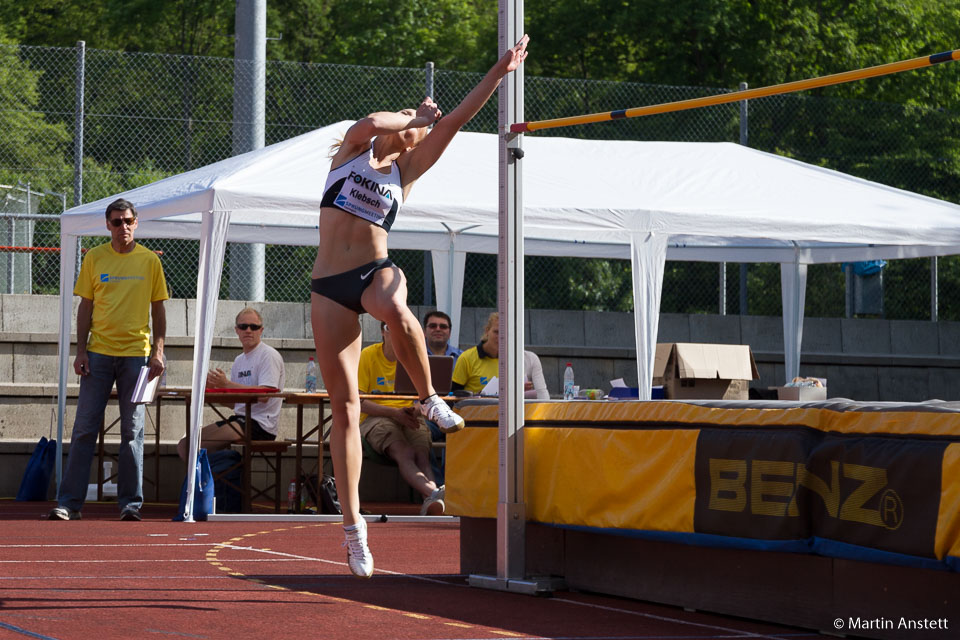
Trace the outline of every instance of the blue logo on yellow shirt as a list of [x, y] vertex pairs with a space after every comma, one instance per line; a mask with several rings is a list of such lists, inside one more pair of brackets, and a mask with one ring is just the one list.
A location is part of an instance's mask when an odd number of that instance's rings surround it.
[[100, 273], [100, 282], [108, 283], [112, 281], [114, 282], [128, 280], [136, 280], [143, 281], [145, 278], [142, 276], [116, 276], [111, 277], [108, 273]]
[[491, 379], [491, 378], [484, 376], [480, 376], [480, 381], [482, 385], [486, 386]]
[[383, 386], [386, 384], [387, 380], [385, 377], [379, 376], [377, 378], [377, 386]]

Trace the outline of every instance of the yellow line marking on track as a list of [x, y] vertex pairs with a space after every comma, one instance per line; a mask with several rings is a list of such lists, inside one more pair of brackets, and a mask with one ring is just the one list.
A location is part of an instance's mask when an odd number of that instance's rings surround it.
[[[284, 532], [289, 529], [303, 529], [340, 523], [319, 523], [308, 525], [303, 525], [244, 535], [215, 545], [207, 553], [207, 562], [232, 576], [279, 591], [283, 591], [321, 598], [326, 601], [354, 605], [361, 604], [357, 601], [309, 591], [296, 590], [279, 585], [268, 584], [265, 580], [249, 577], [243, 573], [224, 566], [219, 557], [220, 551], [227, 549], [238, 551], [248, 551], [283, 557], [271, 559], [275, 561], [307, 561], [346, 566], [347, 562], [342, 562], [276, 551], [268, 548], [234, 545], [230, 543], [263, 534]], [[376, 605], [364, 604], [364, 608], [398, 614], [418, 620], [433, 620], [434, 617]], [[396, 576], [403, 576], [434, 583], [455, 586], [446, 581], [398, 572], [377, 569], [378, 573]], [[443, 622], [448, 625], [460, 628], [474, 628], [470, 625], [450, 622]], [[235, 559], [230, 562], [246, 562], [243, 560]]]
[[[517, 632], [503, 631], [488, 629], [489, 632], [494, 634], [512, 637], [518, 637]], [[519, 634], [522, 635], [524, 634]]]

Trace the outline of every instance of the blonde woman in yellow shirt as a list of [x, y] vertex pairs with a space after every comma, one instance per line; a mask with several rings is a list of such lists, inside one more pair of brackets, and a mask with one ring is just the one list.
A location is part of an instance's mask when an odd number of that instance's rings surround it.
[[[466, 350], [458, 357], [452, 378], [452, 389], [457, 390], [465, 390], [478, 395], [494, 377], [498, 376], [499, 370], [498, 352], [499, 348], [499, 314], [495, 312], [488, 317], [480, 343]], [[525, 398], [550, 399], [539, 359], [533, 352], [524, 351], [525, 386]]]

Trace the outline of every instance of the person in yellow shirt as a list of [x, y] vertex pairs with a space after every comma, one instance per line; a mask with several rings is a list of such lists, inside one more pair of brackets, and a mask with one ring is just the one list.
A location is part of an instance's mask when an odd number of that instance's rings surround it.
[[[452, 378], [452, 389], [469, 391], [474, 394], [479, 394], [491, 380], [499, 375], [499, 314], [493, 311], [488, 318], [480, 343], [464, 351], [457, 359]], [[525, 391], [525, 398], [550, 399], [539, 358], [532, 351], [524, 351]]]
[[[83, 261], [73, 293], [81, 298], [77, 313], [77, 350], [73, 368], [80, 377], [80, 389], [66, 468], [59, 489], [58, 505], [49, 514], [50, 520], [78, 520], [84, 501], [96, 442], [112, 388], [116, 382], [121, 422], [121, 439], [117, 485], [121, 521], [141, 521], [143, 462], [144, 406], [132, 404], [132, 394], [142, 367], [149, 366], [149, 379], [160, 376], [164, 370], [163, 353], [166, 327], [163, 301], [169, 297], [161, 264], [156, 254], [136, 243], [133, 237], [139, 222], [134, 204], [119, 198], [105, 208], [106, 226], [112, 240], [89, 251]], [[153, 319], [153, 345], [151, 349], [149, 323]]]
[[[421, 515], [442, 515], [444, 511], [444, 487], [436, 484], [430, 463], [431, 437], [424, 418], [412, 400], [386, 399], [361, 399], [360, 434], [376, 452], [395, 461], [404, 480], [423, 496]], [[383, 393], [392, 393], [394, 389], [397, 359], [387, 324], [381, 321], [382, 342], [368, 346], [361, 351], [358, 372], [358, 386], [360, 394]]]

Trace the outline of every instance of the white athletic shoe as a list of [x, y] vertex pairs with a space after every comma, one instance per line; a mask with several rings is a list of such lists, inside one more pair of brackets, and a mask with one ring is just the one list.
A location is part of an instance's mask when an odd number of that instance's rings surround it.
[[429, 496], [423, 501], [420, 512], [420, 516], [427, 515], [443, 515], [445, 511], [445, 485], [441, 485]]
[[435, 423], [443, 433], [450, 433], [458, 431], [464, 428], [465, 423], [462, 417], [454, 412], [445, 401], [435, 394], [420, 403], [420, 409], [422, 414], [426, 419]]
[[344, 526], [345, 539], [343, 546], [347, 546], [347, 559], [350, 570], [356, 577], [368, 578], [372, 576], [374, 567], [373, 559], [367, 544], [367, 528], [366, 523], [362, 518], [352, 530]]

